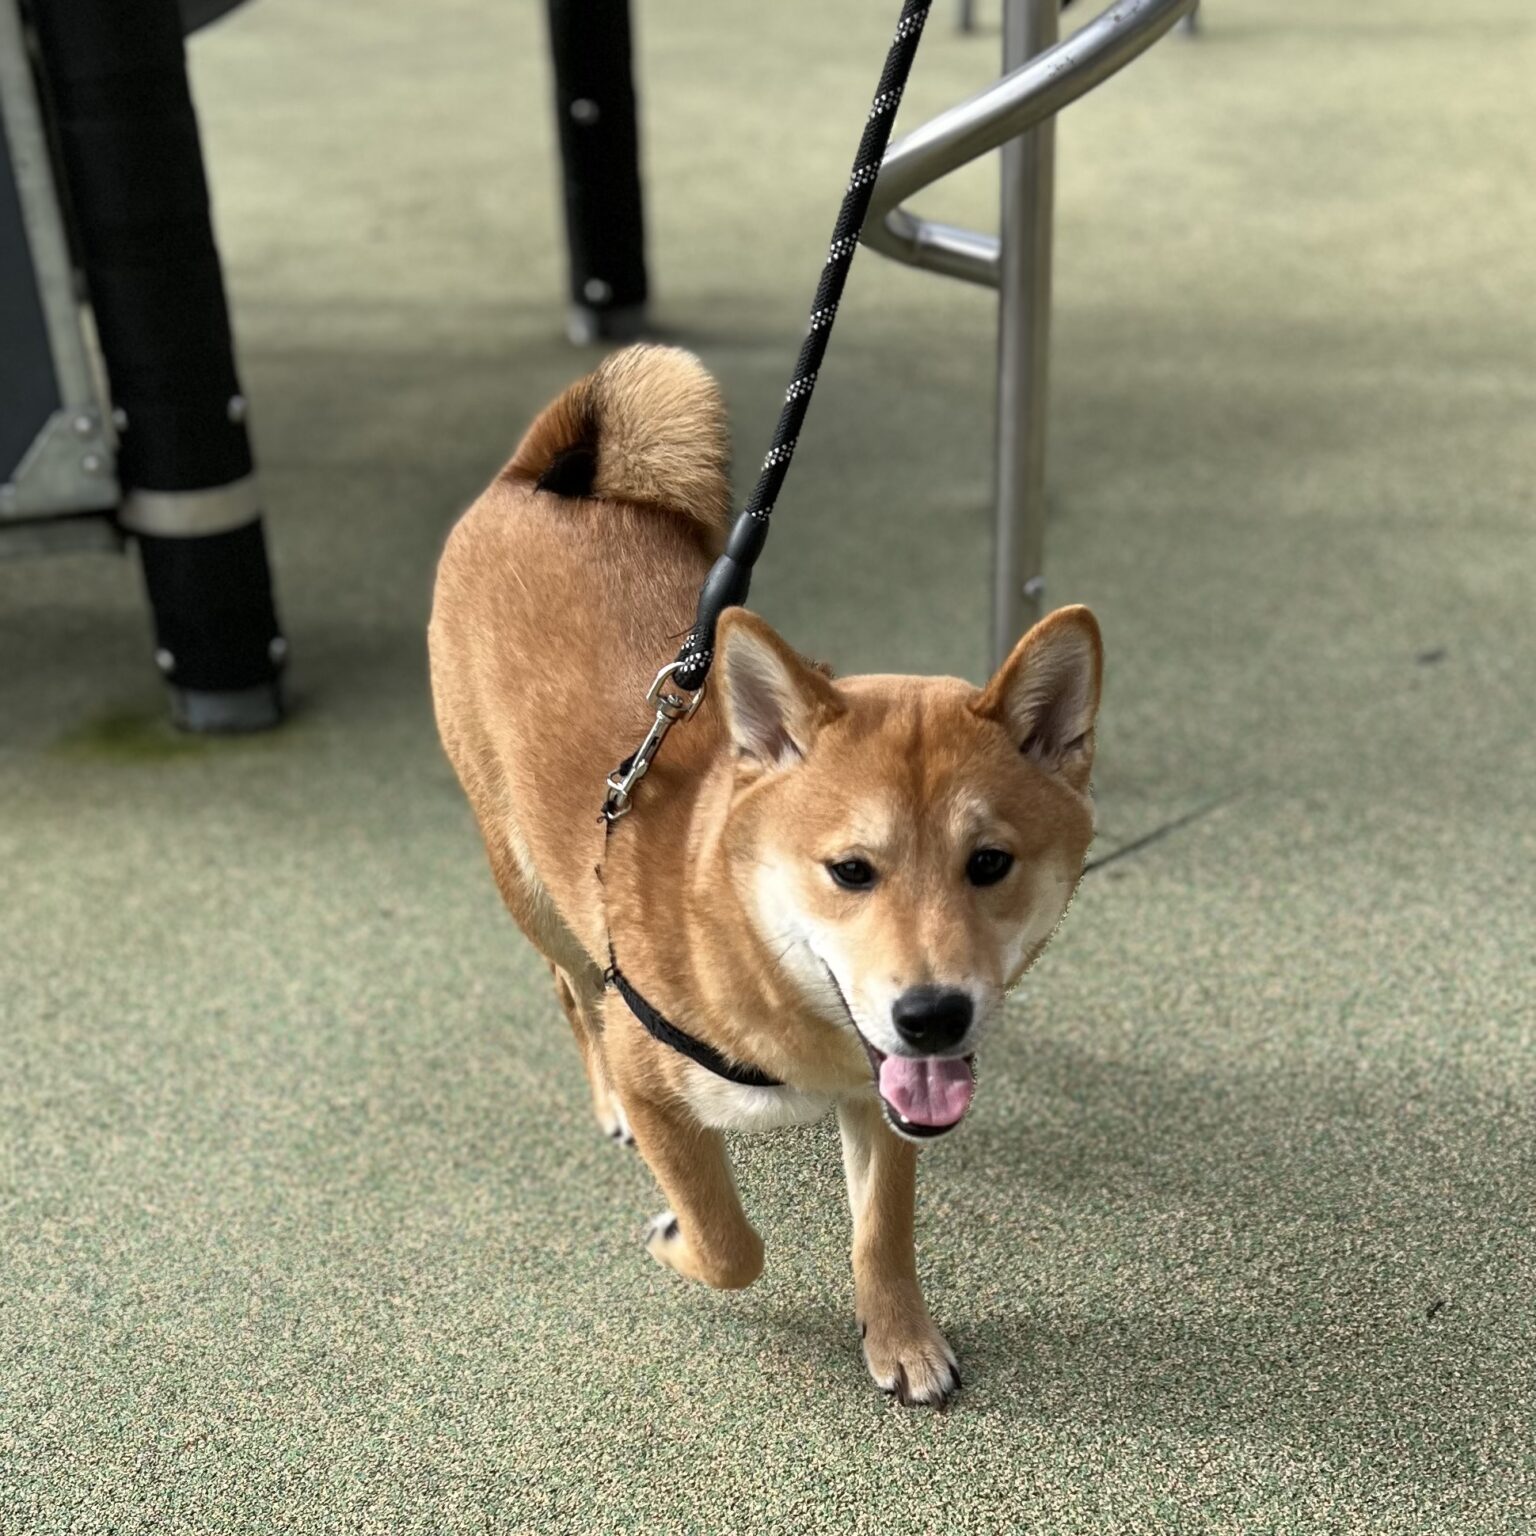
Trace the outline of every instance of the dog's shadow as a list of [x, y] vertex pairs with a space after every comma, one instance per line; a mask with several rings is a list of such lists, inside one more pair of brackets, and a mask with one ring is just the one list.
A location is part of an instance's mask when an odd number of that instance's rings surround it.
[[[1442, 1085], [1432, 1096], [1384, 1081], [1355, 1092], [1336, 1077], [1289, 1078], [1272, 1065], [1235, 1085], [1171, 1067], [1113, 1065], [1076, 1047], [1034, 1040], [1026, 1087], [1005, 1091], [1003, 1113], [983, 1114], [924, 1168], [920, 1179], [919, 1260], [932, 1310], [960, 1356], [966, 1384], [954, 1411], [992, 1422], [1154, 1436], [1166, 1431], [1246, 1441], [1258, 1455], [1359, 1461], [1420, 1487], [1464, 1481], [1520, 1408], [1520, 1336], [1533, 1273], [1515, 1206], [1530, 1187], [1533, 1136], [1515, 1112]], [[777, 1285], [733, 1318], [780, 1372], [837, 1393], [868, 1391], [838, 1246], [825, 1243], [811, 1273]], [[806, 1206], [838, 1196], [833, 1180], [807, 1175]], [[819, 1143], [801, 1156], [836, 1153]]]

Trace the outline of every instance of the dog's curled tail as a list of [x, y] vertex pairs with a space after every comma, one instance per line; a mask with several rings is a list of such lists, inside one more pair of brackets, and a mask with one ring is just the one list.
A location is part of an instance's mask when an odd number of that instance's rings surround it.
[[592, 496], [657, 507], [679, 514], [718, 542], [730, 515], [729, 442], [725, 410], [716, 381], [694, 355], [679, 348], [645, 344], [627, 347], [606, 359], [595, 371], [569, 388], [535, 420], [503, 474], [509, 479], [532, 481], [538, 489], [566, 496]]

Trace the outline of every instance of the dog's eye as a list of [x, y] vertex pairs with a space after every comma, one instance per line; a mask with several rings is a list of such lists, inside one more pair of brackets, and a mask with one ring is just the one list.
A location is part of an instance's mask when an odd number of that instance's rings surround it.
[[842, 888], [850, 890], [868, 890], [875, 882], [875, 870], [865, 859], [851, 858], [830, 863], [826, 866], [834, 882]]
[[984, 848], [973, 853], [967, 862], [966, 875], [971, 884], [980, 887], [996, 884], [1006, 876], [1014, 864], [1014, 857], [1002, 849]]

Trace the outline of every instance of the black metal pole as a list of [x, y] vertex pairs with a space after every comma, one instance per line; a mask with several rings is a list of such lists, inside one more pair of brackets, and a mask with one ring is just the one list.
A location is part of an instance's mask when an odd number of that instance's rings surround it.
[[547, 0], [569, 261], [568, 331], [574, 342], [633, 338], [643, 326], [647, 291], [637, 109], [631, 64], [632, 41], [628, 0]]
[[279, 681], [287, 648], [277, 623], [242, 393], [236, 370], [221, 268], [214, 239], [198, 128], [188, 85], [178, 0], [30, 0], [80, 253], [109, 381], [120, 439], [119, 468], [125, 492], [120, 521], [137, 539], [155, 624], [156, 660], [169, 685], [177, 724], [198, 731], [262, 729], [282, 719]]

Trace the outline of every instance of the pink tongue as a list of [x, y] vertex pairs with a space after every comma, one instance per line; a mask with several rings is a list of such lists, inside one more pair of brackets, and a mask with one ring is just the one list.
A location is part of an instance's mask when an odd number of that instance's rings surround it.
[[969, 1107], [974, 1088], [972, 1064], [960, 1058], [910, 1058], [890, 1055], [881, 1062], [879, 1073], [879, 1092], [905, 1120], [917, 1125], [935, 1127], [954, 1125]]

